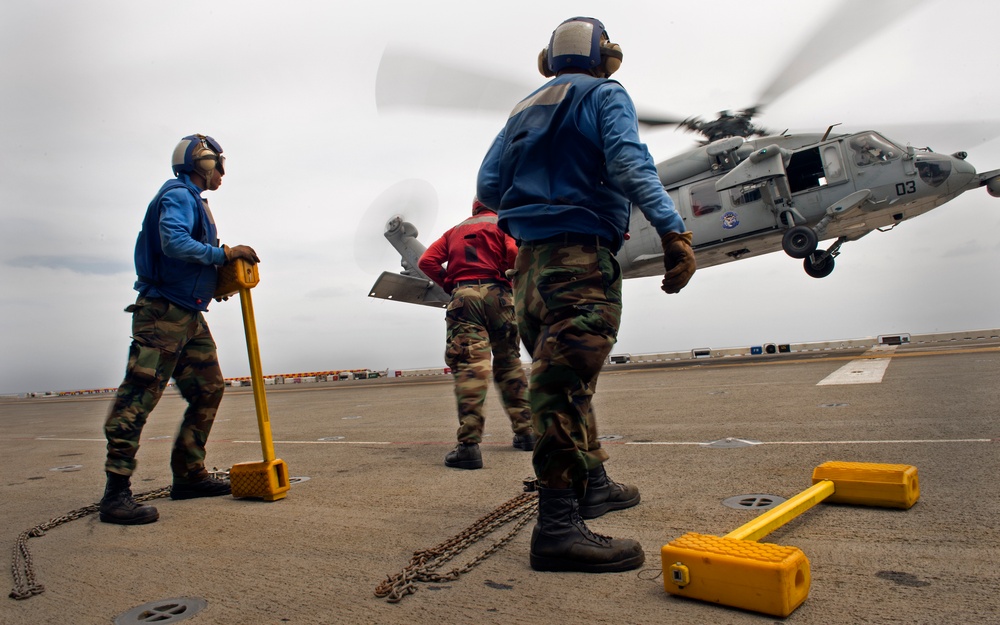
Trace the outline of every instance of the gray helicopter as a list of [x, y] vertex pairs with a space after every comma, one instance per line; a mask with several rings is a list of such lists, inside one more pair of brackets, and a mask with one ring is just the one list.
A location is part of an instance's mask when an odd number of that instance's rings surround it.
[[[816, 279], [830, 275], [843, 245], [876, 230], [883, 231], [950, 201], [965, 192], [985, 186], [991, 196], [1000, 197], [1000, 169], [978, 174], [962, 152], [950, 155], [898, 145], [874, 131], [834, 135], [828, 130], [825, 134], [777, 135], [751, 139], [740, 136], [721, 138], [657, 164], [660, 178], [692, 234], [699, 269], [781, 250], [794, 259], [802, 259], [806, 273]], [[402, 257], [402, 274], [383, 273], [370, 291], [370, 296], [438, 306], [448, 303], [448, 296], [417, 269], [417, 261], [424, 250], [415, 226], [396, 214], [386, 223], [384, 236]], [[658, 235], [639, 211], [633, 211], [627, 240], [618, 255], [625, 279], [662, 274], [662, 251]], [[833, 240], [824, 250], [818, 243]]]
[[[1000, 197], [1000, 168], [978, 174], [964, 152], [944, 154], [899, 143], [874, 130], [836, 134], [836, 123], [821, 133], [770, 133], [754, 124], [751, 117], [801, 78], [816, 70], [817, 63], [794, 56], [752, 107], [736, 112], [724, 111], [714, 120], [639, 117], [646, 126], [671, 125], [703, 135], [697, 146], [657, 164], [659, 176], [691, 233], [699, 269], [783, 250], [788, 256], [802, 261], [806, 274], [817, 279], [830, 275], [845, 243], [855, 241], [873, 231], [884, 231], [949, 202], [965, 192], [984, 187], [992, 197]], [[449, 297], [417, 269], [417, 260], [425, 247], [417, 240], [418, 229], [402, 215], [394, 215], [385, 223], [384, 236], [402, 257], [402, 273], [382, 273], [368, 295], [434, 306], [445, 306]], [[427, 88], [425, 73], [419, 88], [400, 85], [407, 76], [420, 75], [405, 63], [426, 67], [427, 59], [413, 60], [412, 52], [394, 57], [388, 50], [379, 69], [377, 97], [381, 105], [457, 106], [453, 96], [446, 103], [427, 100], [437, 93], [457, 93], [452, 84]], [[617, 257], [626, 279], [662, 274], [662, 251], [658, 235], [639, 211], [633, 211], [627, 239]], [[464, 106], [496, 100], [495, 94], [528, 89], [485, 81], [478, 93], [468, 86], [483, 79], [454, 68], [435, 74], [460, 83], [470, 99]], [[862, 24], [852, 32], [857, 38], [885, 23], [861, 15], [875, 3], [847, 2], [843, 8]], [[424, 100], [392, 102], [393, 96], [418, 92]]]

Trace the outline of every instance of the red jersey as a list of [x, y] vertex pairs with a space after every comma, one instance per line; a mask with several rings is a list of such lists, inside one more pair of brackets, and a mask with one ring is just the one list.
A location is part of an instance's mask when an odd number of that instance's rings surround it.
[[424, 252], [418, 262], [419, 269], [450, 294], [456, 282], [467, 280], [491, 280], [510, 285], [504, 272], [513, 267], [517, 252], [516, 241], [497, 227], [497, 214], [483, 209], [446, 232]]

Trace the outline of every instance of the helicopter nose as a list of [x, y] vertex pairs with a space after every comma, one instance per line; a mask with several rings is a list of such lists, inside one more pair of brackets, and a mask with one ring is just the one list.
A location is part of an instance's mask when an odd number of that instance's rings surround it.
[[924, 183], [933, 188], [940, 188], [945, 185], [942, 190], [946, 189], [951, 193], [963, 188], [973, 180], [976, 174], [974, 167], [965, 161], [957, 157], [934, 154], [918, 159], [916, 166], [919, 176]]
[[971, 182], [976, 176], [976, 172], [975, 167], [963, 159], [954, 157], [950, 157], [952, 168], [952, 174], [948, 184], [954, 188], [960, 188], [965, 186]]

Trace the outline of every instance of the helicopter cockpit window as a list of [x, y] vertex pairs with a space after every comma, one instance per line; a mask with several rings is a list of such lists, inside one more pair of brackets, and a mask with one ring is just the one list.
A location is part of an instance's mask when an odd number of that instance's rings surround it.
[[714, 188], [714, 182], [710, 181], [705, 183], [692, 186], [690, 197], [693, 217], [699, 217], [711, 214], [723, 210], [720, 204], [719, 195]]
[[916, 166], [920, 179], [930, 186], [935, 187], [939, 186], [946, 181], [951, 172], [951, 161], [942, 160], [927, 161], [927, 160], [917, 161]]
[[855, 156], [855, 163], [859, 166], [866, 166], [878, 163], [894, 160], [900, 156], [900, 150], [895, 146], [887, 141], [876, 133], [863, 133], [851, 138], [849, 144]]

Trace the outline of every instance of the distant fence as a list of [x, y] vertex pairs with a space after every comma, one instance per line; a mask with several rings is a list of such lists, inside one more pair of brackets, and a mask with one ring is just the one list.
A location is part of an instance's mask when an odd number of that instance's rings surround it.
[[[963, 331], [922, 334], [897, 333], [854, 339], [796, 343], [762, 343], [745, 347], [713, 348], [706, 347], [672, 352], [640, 354], [614, 354], [609, 356], [607, 363], [612, 365], [631, 363], [651, 363], [791, 353], [819, 352], [872, 347], [879, 345], [970, 343], [977, 341], [1000, 339], [1000, 329]], [[269, 375], [263, 377], [265, 385], [327, 382], [332, 381], [370, 379], [384, 377], [409, 377], [451, 375], [450, 367], [436, 367], [404, 370], [388, 370], [354, 369]], [[64, 397], [115, 394], [118, 388], [101, 388], [53, 392], [0, 395], [0, 398]], [[226, 378], [227, 386], [251, 386], [250, 376]]]
[[779, 353], [793, 353], [816, 352], [872, 347], [877, 345], [930, 344], [969, 342], [1000, 339], [1000, 329], [980, 330], [913, 335], [908, 333], [888, 334], [856, 339], [795, 343], [765, 343], [742, 347], [720, 348], [698, 348], [681, 351], [659, 353], [637, 354], [632, 353], [611, 355], [607, 361], [611, 364], [664, 362], [742, 356], [754, 356]]

